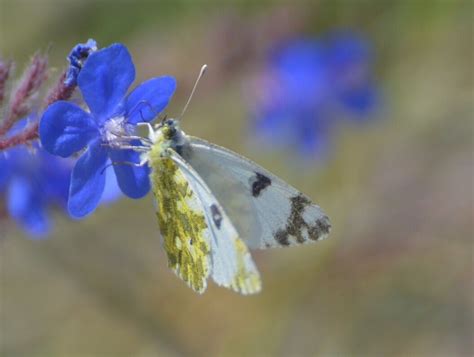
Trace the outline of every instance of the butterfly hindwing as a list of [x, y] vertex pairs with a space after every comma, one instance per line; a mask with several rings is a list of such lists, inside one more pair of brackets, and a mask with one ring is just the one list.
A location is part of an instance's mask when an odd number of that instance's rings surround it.
[[259, 274], [248, 249], [245, 243], [239, 236], [233, 224], [216, 198], [196, 171], [179, 155], [175, 152], [172, 152], [171, 157], [186, 178], [201, 203], [209, 230], [211, 251], [212, 278], [219, 285], [227, 287], [243, 294], [251, 294], [261, 291], [261, 283]]
[[197, 194], [190, 185], [187, 178], [173, 160], [166, 158], [155, 161], [150, 177], [157, 207], [157, 216], [169, 265], [192, 289], [200, 293], [205, 291], [207, 284], [207, 279], [211, 270], [210, 252], [211, 248], [209, 229], [201, 203]]
[[319, 207], [311, 202], [309, 198], [268, 171], [250, 160], [227, 149], [195, 137], [189, 137], [190, 144], [182, 150], [182, 155], [193, 167], [206, 183], [227, 212], [232, 218], [237, 230], [250, 248], [263, 248], [296, 245], [324, 239], [329, 233], [331, 225], [328, 218]]

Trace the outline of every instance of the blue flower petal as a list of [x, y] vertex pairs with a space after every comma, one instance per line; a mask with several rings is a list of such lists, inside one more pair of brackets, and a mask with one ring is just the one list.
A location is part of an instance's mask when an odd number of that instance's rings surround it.
[[41, 118], [39, 129], [40, 138], [43, 146], [47, 151], [58, 156], [67, 157], [80, 150], [95, 136], [99, 136], [98, 128], [92, 117], [78, 106], [69, 102], [59, 101], [49, 106]]
[[120, 44], [115, 44], [93, 53], [89, 57], [86, 61], [78, 77], [78, 83], [84, 99], [93, 114], [101, 121], [114, 114], [117, 110], [119, 105], [135, 77], [135, 70], [131, 56], [126, 47]]
[[10, 169], [9, 171], [8, 163], [6, 159], [2, 157], [0, 157], [0, 193], [5, 189], [9, 175]]
[[176, 80], [170, 76], [163, 76], [161, 77], [153, 78], [141, 84], [130, 93], [126, 100], [125, 106], [126, 116], [128, 118], [128, 122], [134, 124], [145, 121], [149, 121], [156, 117], [168, 104], [176, 88]]
[[149, 172], [148, 166], [138, 167], [128, 164], [131, 163], [140, 163], [140, 154], [131, 150], [111, 150], [109, 154], [114, 164], [114, 168], [119, 186], [124, 194], [131, 198], [140, 198], [146, 195], [150, 189], [149, 176], [148, 178]]
[[106, 174], [106, 183], [104, 191], [101, 199], [100, 204], [110, 204], [115, 201], [122, 197], [123, 197], [122, 192], [118, 184], [116, 176], [114, 170], [110, 164], [110, 160], [107, 163], [107, 168], [105, 172]]
[[355, 115], [348, 118], [358, 121], [362, 121], [368, 119], [370, 119], [369, 112], [376, 107], [377, 101], [377, 92], [374, 86], [367, 84], [367, 85], [352, 89], [348, 89], [345, 91], [340, 93], [340, 98], [341, 102], [345, 107], [348, 111], [353, 111]]
[[9, 184], [9, 187], [7, 197], [7, 208], [10, 216], [31, 235], [39, 237], [47, 233], [49, 229], [49, 223], [46, 215], [44, 202], [43, 201], [38, 187], [33, 187], [30, 181], [24, 178], [18, 177]]
[[77, 77], [85, 61], [90, 54], [97, 50], [97, 44], [95, 40], [89, 39], [85, 44], [81, 43], [78, 44], [72, 49], [67, 58], [70, 64], [67, 72], [66, 77], [64, 82], [66, 86], [71, 86], [77, 84]]
[[19, 134], [30, 124], [31, 120], [37, 120], [36, 113], [31, 113], [25, 117], [22, 118], [15, 122], [14, 124], [8, 131], [5, 135], [6, 137], [10, 138]]
[[104, 171], [107, 160], [107, 150], [101, 146], [100, 140], [95, 140], [89, 147], [87, 151], [79, 158], [72, 172], [69, 194], [68, 209], [71, 216], [77, 218], [83, 217], [94, 211], [100, 201], [105, 185], [106, 176]]
[[316, 120], [312, 122], [307, 122], [298, 127], [299, 133], [297, 138], [298, 142], [297, 143], [300, 154], [305, 158], [316, 160], [324, 159], [329, 153], [331, 134], [329, 128], [325, 127], [322, 122]]
[[72, 159], [62, 159], [51, 155], [42, 149], [38, 154], [42, 161], [41, 166], [41, 173], [43, 182], [42, 184], [44, 188], [42, 193], [48, 198], [48, 202], [56, 204], [64, 209], [67, 207], [67, 203], [71, 176], [71, 172], [73, 167], [73, 163]]
[[294, 134], [296, 127], [297, 127], [293, 121], [294, 117], [292, 113], [288, 113], [284, 110], [280, 110], [280, 108], [272, 108], [258, 114], [254, 129], [258, 135], [266, 145], [272, 145], [276, 147], [287, 146], [290, 137]]
[[328, 38], [328, 46], [327, 50], [328, 54], [328, 58], [330, 65], [334, 66], [341, 69], [347, 66], [352, 66], [358, 64], [370, 64], [372, 61], [372, 51], [369, 43], [365, 38], [354, 33], [346, 31], [340, 31], [329, 35]]

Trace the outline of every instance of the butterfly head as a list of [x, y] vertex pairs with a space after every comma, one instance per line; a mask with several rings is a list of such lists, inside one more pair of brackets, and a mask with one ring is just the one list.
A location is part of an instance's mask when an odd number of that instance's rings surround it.
[[200, 79], [206, 71], [207, 65], [203, 65], [189, 97], [178, 119], [168, 118], [166, 116], [157, 124], [153, 127], [149, 126], [149, 141], [161, 152], [165, 152], [169, 147], [179, 153], [188, 142], [187, 135], [179, 128], [179, 120], [181, 120], [192, 98]]
[[182, 147], [186, 145], [188, 141], [186, 134], [182, 131], [179, 125], [179, 121], [176, 119], [168, 118], [164, 118], [161, 122], [156, 125], [152, 134], [151, 140], [161, 153], [167, 150], [166, 149], [170, 148], [178, 152], [181, 152]]
[[156, 126], [156, 130], [160, 132], [164, 140], [169, 140], [173, 141], [179, 133], [180, 131], [179, 124], [177, 120], [175, 119], [169, 118], [165, 118]]

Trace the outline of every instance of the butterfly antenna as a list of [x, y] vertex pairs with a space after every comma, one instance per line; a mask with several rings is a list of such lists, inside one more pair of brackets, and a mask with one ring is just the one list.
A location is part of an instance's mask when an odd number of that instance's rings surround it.
[[200, 80], [206, 71], [207, 69], [207, 64], [204, 64], [201, 68], [200, 72], [195, 82], [194, 86], [188, 99], [182, 111], [180, 116], [179, 116], [178, 120], [181, 120], [189, 105], [192, 98], [194, 94], [198, 84]]

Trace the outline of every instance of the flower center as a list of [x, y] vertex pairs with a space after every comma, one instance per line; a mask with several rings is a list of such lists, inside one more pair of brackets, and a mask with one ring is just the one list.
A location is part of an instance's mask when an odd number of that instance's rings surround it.
[[112, 147], [116, 147], [119, 148], [130, 134], [130, 130], [127, 126], [125, 117], [121, 116], [117, 117], [113, 117], [105, 122], [101, 131], [102, 139], [103, 141]]

